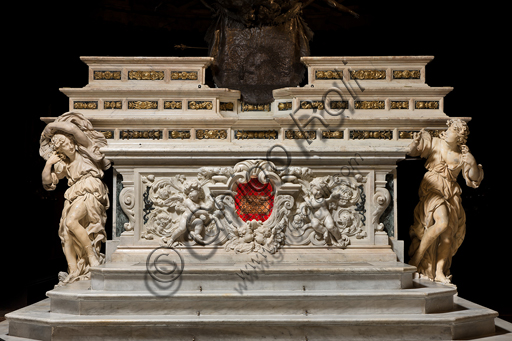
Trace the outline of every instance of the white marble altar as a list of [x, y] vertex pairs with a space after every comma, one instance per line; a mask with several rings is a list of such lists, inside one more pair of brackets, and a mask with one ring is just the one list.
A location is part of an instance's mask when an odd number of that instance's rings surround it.
[[[423, 130], [437, 136], [448, 128], [443, 99], [453, 88], [428, 86], [425, 82], [425, 67], [432, 57], [310, 57], [301, 59], [308, 68], [308, 83], [304, 87], [277, 89], [271, 105], [251, 105], [240, 101], [239, 91], [207, 87], [203, 74], [212, 58], [132, 57], [83, 57], [89, 68], [89, 83], [86, 87], [61, 89], [69, 98], [69, 111], [84, 115], [109, 143], [100, 150], [115, 168], [114, 207], [113, 239], [106, 242], [106, 264], [90, 267], [90, 280], [80, 281], [49, 291], [47, 300], [7, 315], [10, 335], [39, 340], [169, 340], [247, 340], [270, 338], [277, 340], [430, 340], [473, 339], [494, 334], [496, 312], [456, 297], [456, 288], [413, 277], [416, 267], [403, 263], [403, 246], [397, 232], [397, 186], [396, 163], [405, 158], [415, 134]], [[272, 187], [265, 199], [248, 202], [235, 194], [253, 181]], [[243, 214], [265, 215], [260, 221], [242, 218]], [[56, 119], [44, 117], [46, 124]]]

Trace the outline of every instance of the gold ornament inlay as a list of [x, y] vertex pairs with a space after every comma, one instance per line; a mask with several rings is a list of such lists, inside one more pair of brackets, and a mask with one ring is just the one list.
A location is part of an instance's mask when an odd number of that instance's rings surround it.
[[180, 101], [165, 101], [164, 104], [164, 109], [182, 109], [182, 102]]
[[98, 102], [94, 101], [81, 101], [77, 102], [74, 102], [73, 104], [73, 108], [76, 109], [87, 109], [89, 110], [98, 108]]
[[292, 108], [292, 102], [280, 102], [278, 105], [278, 110], [282, 111], [285, 110], [291, 110]]
[[348, 109], [348, 101], [331, 101], [330, 104], [330, 108], [333, 109]]
[[366, 80], [376, 80], [385, 79], [386, 77], [386, 71], [384, 70], [352, 70], [350, 71], [351, 79]]
[[343, 77], [343, 71], [331, 70], [317, 70], [315, 73], [315, 79], [321, 80], [324, 79], [342, 79]]
[[354, 106], [355, 104], [355, 109], [385, 109], [385, 101], [355, 101]]
[[342, 139], [344, 135], [344, 132], [342, 131], [323, 131], [322, 133], [322, 137], [325, 139]]
[[220, 102], [220, 111], [233, 111], [234, 107], [234, 103], [232, 102]]
[[190, 131], [185, 131], [171, 130], [173, 131], [169, 131], [169, 138], [174, 139], [190, 139], [191, 136]]
[[300, 104], [301, 109], [314, 109], [323, 110], [324, 108], [324, 102], [322, 101], [301, 101]]
[[415, 108], [418, 109], [438, 109], [439, 107], [439, 102], [437, 101], [416, 101], [415, 104]]
[[172, 71], [171, 74], [171, 80], [197, 80], [198, 78], [198, 72], [196, 71]]
[[267, 131], [236, 131], [235, 134], [236, 139], [276, 139], [279, 133], [275, 130], [269, 130]]
[[120, 101], [105, 101], [104, 104], [104, 109], [122, 109], [122, 102]]
[[121, 78], [121, 71], [94, 71], [94, 77], [93, 75], [94, 80], [120, 80]]
[[421, 75], [420, 70], [394, 70], [393, 73], [393, 78], [396, 79], [420, 79]]
[[242, 111], [270, 111], [270, 104], [253, 104], [243, 103], [241, 107], [242, 109]]
[[292, 130], [288, 130], [286, 131], [285, 132], [285, 138], [288, 139], [316, 139], [316, 132], [313, 130], [308, 131]]
[[128, 104], [128, 109], [146, 110], [149, 109], [157, 109], [158, 107], [158, 102], [156, 101], [129, 101]]
[[124, 130], [126, 131], [121, 131], [120, 134], [121, 139], [160, 139], [162, 136], [162, 132], [158, 130], [144, 131]]
[[133, 80], [152, 80], [150, 81], [157, 80], [163, 80], [164, 78], [164, 71], [152, 71], [149, 70], [145, 71], [129, 71], [128, 74], [128, 79]]
[[351, 138], [354, 139], [387, 139], [391, 140], [392, 138], [392, 131], [351, 131]]
[[408, 109], [409, 107], [409, 101], [391, 101], [390, 105], [390, 109]]
[[[418, 133], [421, 131], [417, 130], [415, 131], [400, 131], [399, 134], [399, 139], [412, 139], [414, 133]], [[432, 137], [440, 137], [440, 134], [446, 130], [442, 130], [436, 129], [438, 130], [432, 130], [426, 129], [425, 131], [429, 132]]]
[[213, 109], [213, 103], [210, 101], [192, 101], [188, 102], [188, 109], [193, 110], [209, 110]]
[[113, 137], [113, 133], [114, 135], [113, 131], [98, 131], [104, 135], [106, 139], [112, 139]]
[[226, 139], [227, 137], [227, 131], [225, 130], [210, 130], [204, 129], [206, 130], [198, 129], [200, 130], [196, 130], [196, 138], [199, 139]]

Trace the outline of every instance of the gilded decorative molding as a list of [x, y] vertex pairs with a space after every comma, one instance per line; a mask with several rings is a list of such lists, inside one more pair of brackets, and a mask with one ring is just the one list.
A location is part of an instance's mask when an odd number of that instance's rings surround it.
[[121, 71], [94, 71], [93, 75], [93, 79], [96, 80], [121, 80]]
[[128, 104], [128, 109], [146, 110], [149, 109], [157, 109], [158, 107], [158, 102], [156, 101], [129, 101]]
[[156, 71], [149, 70], [145, 71], [129, 71], [128, 74], [128, 79], [131, 80], [164, 80], [164, 71]]
[[227, 131], [225, 130], [212, 130], [204, 129], [206, 130], [198, 129], [200, 130], [196, 130], [196, 138], [199, 139], [226, 139], [227, 137]]
[[87, 109], [89, 110], [98, 108], [98, 102], [96, 101], [76, 101], [74, 102], [73, 103], [73, 108], [76, 109]]
[[[418, 133], [421, 131], [417, 130], [415, 131], [399, 131], [399, 139], [412, 139], [414, 133]], [[439, 129], [435, 130], [431, 130], [427, 129], [425, 130], [430, 133], [432, 137], [440, 137], [440, 134], [445, 131], [444, 129], [440, 130]]]
[[351, 139], [387, 139], [391, 140], [393, 135], [392, 131], [351, 131], [350, 134]]
[[275, 139], [278, 137], [278, 133], [276, 130], [260, 131], [246, 131], [238, 130], [240, 131], [235, 131], [235, 138], [238, 139]]
[[174, 139], [190, 139], [191, 136], [190, 131], [185, 131], [171, 130], [173, 131], [169, 131], [169, 138]]
[[386, 79], [386, 71], [384, 70], [351, 70], [350, 73], [351, 79], [366, 80], [375, 80]]
[[330, 108], [333, 109], [348, 109], [349, 104], [348, 101], [331, 101], [330, 104]]
[[421, 75], [420, 70], [393, 70], [393, 79], [420, 79]]
[[439, 107], [439, 101], [416, 101], [415, 104], [415, 109], [438, 109]]
[[285, 132], [285, 138], [288, 139], [316, 139], [316, 131], [312, 130], [308, 131], [292, 130], [288, 130], [286, 131]]
[[322, 138], [325, 139], [342, 139], [344, 136], [344, 132], [342, 131], [322, 131]]
[[193, 110], [211, 110], [213, 109], [213, 105], [212, 101], [192, 101], [188, 102], [188, 109]]
[[157, 130], [145, 131], [124, 130], [120, 132], [120, 135], [121, 139], [160, 139], [162, 136], [162, 131]]
[[112, 139], [114, 136], [114, 131], [108, 130], [104, 131], [98, 131], [101, 133], [105, 136], [106, 139]]
[[355, 101], [354, 103], [355, 109], [385, 109], [385, 101], [381, 101], [375, 100], [377, 101]]
[[164, 109], [172, 109], [170, 110], [177, 109], [182, 109], [182, 102], [180, 101], [164, 101]]
[[303, 109], [314, 109], [323, 110], [324, 108], [324, 102], [322, 101], [301, 101], [300, 104], [300, 108]]
[[232, 102], [220, 102], [220, 111], [233, 111], [234, 109], [234, 103]]
[[198, 72], [196, 71], [172, 71], [171, 74], [171, 80], [197, 80], [198, 78]]
[[315, 79], [319, 80], [328, 79], [342, 79], [343, 77], [343, 70], [338, 71], [336, 70], [317, 70], [315, 73]]
[[242, 103], [241, 109], [243, 110], [241, 111], [270, 111], [270, 104], [260, 104], [254, 105], [252, 104]]
[[390, 104], [390, 109], [409, 109], [409, 101], [391, 101]]
[[287, 110], [291, 110], [292, 108], [292, 102], [280, 102], [278, 105], [278, 110], [280, 111]]
[[122, 109], [122, 101], [104, 101], [104, 109]]

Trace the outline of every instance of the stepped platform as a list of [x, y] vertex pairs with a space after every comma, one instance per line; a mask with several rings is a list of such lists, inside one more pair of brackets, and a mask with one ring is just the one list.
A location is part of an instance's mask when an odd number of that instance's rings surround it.
[[9, 336], [32, 340], [238, 340], [242, 337], [246, 340], [445, 340], [474, 339], [496, 335], [495, 321], [498, 313], [459, 298], [455, 287], [442, 285], [426, 280], [412, 279], [415, 268], [399, 262], [366, 262], [339, 264], [309, 262], [300, 266], [280, 263], [268, 267], [241, 269], [238, 263], [210, 265], [188, 264], [177, 279], [167, 283], [156, 280], [149, 274], [146, 264], [114, 262], [94, 268], [91, 280], [73, 283], [47, 292], [48, 299], [6, 315], [9, 322]]
[[[164, 297], [149, 296], [141, 292], [106, 292], [83, 289], [87, 282], [61, 290], [54, 290], [48, 299], [8, 315], [10, 325], [9, 334], [31, 340], [237, 340], [242, 337], [247, 340], [396, 340], [470, 340], [493, 336], [490, 340], [499, 340], [495, 326], [496, 312], [472, 303], [453, 295], [455, 289], [416, 279], [412, 288], [378, 292], [353, 291], [302, 293], [280, 293], [272, 298], [269, 293], [253, 292], [236, 295], [219, 292], [215, 294], [182, 292]], [[71, 312], [70, 305], [54, 304], [56, 300], [74, 302], [77, 310]], [[511, 337], [512, 329], [499, 328], [498, 332], [504, 336]], [[186, 307], [183, 302], [193, 303], [193, 307]], [[223, 307], [230, 306], [231, 313]], [[233, 315], [233, 308], [237, 308], [237, 313]]]

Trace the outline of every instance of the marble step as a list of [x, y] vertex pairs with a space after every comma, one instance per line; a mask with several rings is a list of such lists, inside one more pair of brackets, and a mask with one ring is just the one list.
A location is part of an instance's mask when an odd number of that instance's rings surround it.
[[187, 264], [182, 268], [182, 272], [175, 272], [169, 276], [159, 274], [150, 266], [149, 271], [146, 263], [108, 263], [91, 269], [91, 281], [93, 290], [111, 291], [145, 291], [155, 293], [165, 292], [169, 294], [179, 291], [202, 291], [206, 292], [217, 291], [237, 293], [241, 290], [246, 291], [293, 291], [330, 290], [334, 291], [345, 290], [388, 290], [412, 288], [412, 278], [416, 268], [412, 266], [398, 262], [316, 263], [293, 264], [273, 263], [260, 262], [221, 264]]
[[51, 341], [70, 340], [98, 341], [129, 340], [133, 341], [152, 340], [207, 341], [214, 340], [261, 340], [268, 339], [285, 341], [298, 340], [318, 341], [335, 340], [443, 340], [476, 339], [480, 337], [495, 335], [495, 319], [498, 313], [455, 296], [455, 309], [449, 312], [428, 314], [319, 315], [245, 315], [237, 314], [217, 316], [201, 315], [197, 316], [183, 315], [102, 315], [90, 316], [61, 314], [50, 312], [50, 299], [45, 300], [7, 315], [10, 335]]
[[399, 290], [348, 290], [328, 291], [324, 290], [286, 291], [273, 292], [268, 290], [262, 291], [250, 290], [238, 293], [218, 291], [186, 291], [151, 293], [144, 291], [108, 291], [88, 290], [89, 280], [50, 290], [46, 295], [51, 298], [51, 312], [78, 315], [200, 315], [206, 316], [229, 315], [235, 311], [241, 315], [347, 315], [384, 314], [388, 313], [399, 314], [439, 313], [453, 310], [453, 296], [457, 293], [455, 288], [435, 284], [429, 281], [417, 281], [414, 288]]

